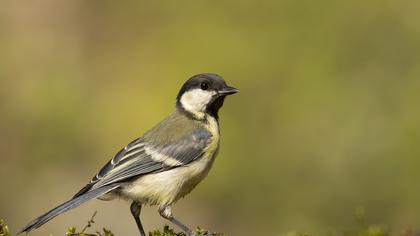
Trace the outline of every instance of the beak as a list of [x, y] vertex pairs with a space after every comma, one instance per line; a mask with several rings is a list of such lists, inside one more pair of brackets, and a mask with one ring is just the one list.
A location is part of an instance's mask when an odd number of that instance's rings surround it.
[[239, 90], [233, 87], [227, 86], [227, 84], [224, 88], [218, 91], [218, 94], [223, 96], [235, 94], [235, 93], [239, 92]]

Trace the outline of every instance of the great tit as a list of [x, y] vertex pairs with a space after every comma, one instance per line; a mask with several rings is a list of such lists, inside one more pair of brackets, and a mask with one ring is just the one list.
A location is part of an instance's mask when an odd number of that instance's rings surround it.
[[204, 73], [193, 76], [184, 83], [176, 98], [176, 107], [174, 112], [147, 132], [141, 137], [134, 140], [121, 150], [91, 179], [89, 183], [78, 192], [68, 201], [38, 217], [23, 228], [19, 233], [31, 231], [38, 228], [56, 216], [78, 206], [91, 199], [97, 198], [103, 200], [110, 200], [116, 198], [122, 198], [132, 202], [130, 209], [136, 223], [141, 236], [146, 235], [140, 220], [140, 212], [143, 204], [156, 205], [161, 216], [179, 227], [188, 234], [193, 235], [192, 231], [185, 225], [176, 219], [172, 214], [171, 207], [175, 202], [190, 192], [208, 173], [218, 153], [220, 136], [218, 111], [222, 106], [226, 96], [237, 93], [238, 89], [228, 86], [222, 77], [209, 73]]

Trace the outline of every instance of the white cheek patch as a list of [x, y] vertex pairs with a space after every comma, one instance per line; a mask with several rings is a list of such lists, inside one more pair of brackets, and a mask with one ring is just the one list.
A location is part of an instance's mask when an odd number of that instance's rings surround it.
[[184, 93], [181, 98], [180, 101], [184, 109], [194, 114], [201, 113], [205, 110], [207, 105], [212, 99], [212, 97], [217, 93], [214, 91], [207, 91], [200, 89], [194, 89], [192, 90]]

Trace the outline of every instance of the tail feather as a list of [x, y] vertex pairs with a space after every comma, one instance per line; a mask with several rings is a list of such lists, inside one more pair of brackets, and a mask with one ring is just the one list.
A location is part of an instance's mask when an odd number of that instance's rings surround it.
[[100, 196], [109, 192], [119, 187], [119, 184], [112, 184], [114, 185], [109, 185], [96, 189], [89, 191], [74, 198], [66, 202], [47, 212], [32, 221], [18, 232], [17, 234], [20, 234], [24, 232], [28, 233], [33, 230], [38, 228], [60, 214], [65, 212], [80, 205], [89, 200]]

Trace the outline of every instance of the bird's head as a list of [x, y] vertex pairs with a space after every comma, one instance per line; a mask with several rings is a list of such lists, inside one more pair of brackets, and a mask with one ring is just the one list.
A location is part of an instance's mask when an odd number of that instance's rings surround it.
[[217, 119], [218, 119], [218, 111], [222, 106], [226, 96], [237, 93], [239, 90], [233, 87], [228, 86], [222, 77], [218, 75], [209, 73], [202, 73], [204, 74], [199, 74], [192, 77], [185, 82], [178, 94], [177, 99], [177, 107], [197, 118], [202, 118], [206, 115], [210, 115]]

